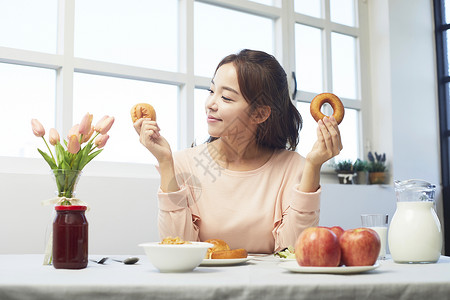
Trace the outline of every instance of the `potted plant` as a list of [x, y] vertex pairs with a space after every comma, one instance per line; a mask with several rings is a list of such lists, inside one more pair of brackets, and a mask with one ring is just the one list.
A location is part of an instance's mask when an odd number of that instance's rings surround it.
[[353, 164], [351, 160], [344, 160], [337, 162], [335, 165], [335, 170], [337, 174], [339, 181], [339, 183], [344, 184], [353, 184], [353, 178], [355, 174], [353, 170]]
[[368, 161], [357, 159], [353, 164], [353, 171], [357, 174], [354, 180], [354, 183], [359, 184], [366, 184], [368, 183], [369, 173], [368, 174], [369, 165]]
[[386, 162], [386, 155], [385, 153], [381, 154], [369, 152], [368, 154], [369, 166], [369, 180], [371, 184], [381, 184], [385, 183], [386, 177], [386, 169], [387, 171]]

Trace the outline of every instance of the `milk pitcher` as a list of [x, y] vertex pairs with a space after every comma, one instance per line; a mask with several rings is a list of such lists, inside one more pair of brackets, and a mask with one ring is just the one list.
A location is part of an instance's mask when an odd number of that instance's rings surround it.
[[407, 180], [403, 181], [394, 181], [397, 201], [397, 207], [394, 215], [391, 221], [388, 234], [388, 242], [391, 255], [393, 260], [397, 263], [432, 263], [437, 262], [441, 254], [442, 242], [442, 234], [441, 225], [435, 211], [435, 192], [436, 186], [427, 182], [420, 180]]

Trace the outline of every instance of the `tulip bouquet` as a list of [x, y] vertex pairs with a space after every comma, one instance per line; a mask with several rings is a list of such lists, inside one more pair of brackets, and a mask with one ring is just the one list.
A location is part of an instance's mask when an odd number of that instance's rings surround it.
[[92, 126], [93, 115], [88, 113], [83, 118], [80, 124], [75, 125], [70, 129], [66, 140], [63, 141], [64, 147], [60, 141], [60, 136], [56, 129], [51, 128], [49, 132], [49, 142], [54, 148], [55, 156], [45, 138], [45, 130], [42, 124], [36, 119], [31, 120], [32, 129], [35, 136], [42, 138], [49, 152], [48, 154], [40, 149], [37, 149], [51, 168], [55, 176], [58, 189], [58, 197], [63, 198], [62, 205], [71, 205], [70, 201], [73, 195], [73, 191], [82, 170], [90, 161], [103, 151], [105, 145], [109, 138], [107, 133], [110, 129], [114, 122], [114, 117], [106, 116], [99, 120], [95, 126]]

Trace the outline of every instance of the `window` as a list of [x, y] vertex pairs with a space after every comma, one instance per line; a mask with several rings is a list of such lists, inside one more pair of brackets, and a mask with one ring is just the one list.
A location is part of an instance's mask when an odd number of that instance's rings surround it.
[[[316, 94], [323, 92], [331, 92], [337, 95], [343, 101], [345, 108], [345, 117], [340, 127], [344, 149], [334, 160], [338, 160], [362, 158], [361, 131], [362, 126], [360, 115], [362, 96], [360, 85], [359, 39], [362, 31], [358, 26], [357, 14], [359, 1], [349, 0], [339, 0], [319, 1], [295, 0], [295, 70], [298, 91], [296, 99], [299, 102], [297, 106], [303, 117], [304, 127], [300, 135], [299, 153], [306, 155], [311, 149], [315, 136], [315, 122], [309, 114], [309, 104]], [[323, 113], [330, 116], [333, 112], [329, 105], [322, 108]]]
[[176, 99], [177, 99], [177, 86], [128, 79], [79, 73], [74, 74], [74, 95], [73, 120], [77, 120], [88, 111], [94, 115], [98, 120], [105, 114], [115, 116], [115, 122], [110, 131], [110, 139], [102, 154], [98, 156], [96, 160], [138, 163], [149, 162], [155, 163], [144, 147], [133, 147], [138, 141], [137, 136], [131, 122], [130, 109], [134, 104], [142, 102], [151, 103], [157, 112], [158, 122], [163, 134], [174, 149], [178, 148], [177, 142], [178, 127], [177, 118], [172, 117], [178, 115]]
[[356, 8], [354, 0], [330, 0], [330, 17], [332, 22], [354, 27], [357, 24], [356, 19]]
[[76, 0], [75, 5], [75, 16], [74, 55], [77, 57], [128, 65], [172, 71], [177, 71], [177, 30], [178, 18], [176, 13], [178, 0], [150, 1], [130, 0], [126, 1], [118, 0], [98, 0], [94, 1], [84, 0]]
[[322, 0], [295, 0], [295, 12], [314, 17], [319, 18], [320, 18], [322, 14], [321, 11], [322, 11], [321, 4]]
[[36, 151], [35, 142], [30, 135], [31, 118], [39, 118], [42, 123], [46, 124], [47, 128], [55, 127], [54, 110], [55, 112], [55, 71], [50, 69], [31, 67], [27, 67], [19, 65], [0, 63], [0, 80], [2, 87], [0, 90], [0, 118], [2, 126], [2, 147], [0, 147], [0, 156], [25, 157], [38, 157], [39, 153]]
[[194, 143], [198, 145], [204, 142], [209, 138], [208, 131], [207, 123], [205, 122], [206, 118], [205, 111], [205, 102], [209, 94], [207, 90], [203, 89], [195, 89], [195, 93], [194, 118], [195, 119], [194, 128], [195, 136]]
[[[248, 0], [236, 1], [214, 0], [174, 0], [158, 1], [122, 0], [74, 1], [42, 0], [37, 4], [31, 0], [1, 1], [0, 9], [0, 79], [3, 84], [0, 91], [1, 121], [4, 128], [15, 126], [14, 131], [6, 131], [7, 144], [0, 149], [0, 161], [8, 164], [8, 158], [27, 160], [40, 158], [35, 148], [45, 147], [40, 139], [36, 139], [31, 133], [30, 118], [38, 118], [47, 130], [54, 126], [64, 137], [73, 124], [78, 123], [86, 112], [94, 113], [94, 122], [106, 114], [116, 116], [106, 150], [95, 160], [107, 164], [119, 164], [133, 168], [156, 162], [140, 144], [129, 117], [130, 107], [139, 102], [148, 102], [155, 106], [162, 131], [174, 151], [204, 142], [208, 136], [204, 113], [204, 104], [212, 75], [219, 61], [225, 56], [245, 48], [259, 49], [275, 55], [287, 72], [289, 81], [294, 87], [293, 72], [297, 80], [296, 104], [305, 120], [298, 151], [304, 155], [310, 150], [315, 139], [316, 124], [309, 114], [309, 103], [316, 94], [326, 91], [333, 92], [340, 96], [346, 106], [346, 116], [341, 128], [345, 148], [339, 157], [355, 159], [360, 156], [362, 147], [361, 116], [362, 89], [360, 85], [360, 21], [358, 17], [359, 5], [364, 1], [350, 0]], [[23, 110], [19, 119], [13, 117], [10, 110]]]
[[13, 1], [4, 1], [0, 2], [0, 46], [55, 54], [57, 43], [57, 7], [58, 0], [45, 0], [39, 1], [19, 0]]
[[298, 87], [301, 90], [312, 92], [322, 91], [324, 82], [323, 77], [322, 32], [319, 28], [299, 24], [295, 24], [295, 46], [296, 68]]
[[216, 66], [222, 58], [241, 49], [258, 49], [273, 54], [273, 44], [272, 40], [273, 32], [273, 21], [270, 19], [249, 14], [230, 9], [218, 7], [213, 5], [196, 2], [194, 6], [194, 67], [196, 75], [208, 77], [212, 77], [214, 71]]

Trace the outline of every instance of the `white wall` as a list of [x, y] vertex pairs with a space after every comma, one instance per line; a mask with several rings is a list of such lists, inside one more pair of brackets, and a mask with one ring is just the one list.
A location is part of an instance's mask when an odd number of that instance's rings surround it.
[[437, 197], [439, 213], [442, 221], [442, 203], [441, 190], [438, 111], [436, 78], [433, 9], [432, 0], [375, 0], [369, 1], [371, 58], [372, 94], [372, 148], [387, 153], [389, 161], [392, 180], [402, 180], [414, 178], [423, 179], [438, 185]]
[[440, 183], [439, 135], [437, 91], [436, 83], [437, 79], [435, 64], [434, 29], [431, 5], [431, 0], [410, 1], [404, 0], [398, 1], [390, 1], [390, 17], [389, 21], [391, 33], [390, 43], [391, 47], [392, 108], [393, 120], [393, 153], [394, 157], [393, 164], [394, 176], [399, 179], [416, 178], [422, 178], [431, 182]]
[[[158, 179], [142, 178], [126, 178], [86, 176], [82, 175], [77, 188], [77, 197], [86, 202], [90, 207], [90, 211], [86, 213], [89, 224], [89, 253], [114, 254], [141, 254], [142, 252], [137, 245], [142, 242], [159, 240], [156, 227], [157, 209], [156, 195], [158, 184]], [[0, 174], [0, 181], [2, 185], [0, 194], [1, 212], [0, 241], [0, 253], [42, 253], [44, 250], [47, 226], [51, 225], [53, 206], [41, 206], [41, 201], [54, 197], [55, 185], [50, 175], [12, 174]]]
[[[142, 242], [159, 240], [156, 224], [157, 216], [157, 207], [156, 194], [159, 182], [158, 178], [124, 178], [91, 176], [83, 174], [77, 188], [77, 197], [89, 204], [91, 210], [86, 213], [89, 224], [89, 254], [142, 254], [142, 250], [137, 245]], [[44, 174], [39, 175], [27, 174], [0, 174], [0, 181], [2, 185], [0, 200], [2, 207], [0, 234], [0, 254], [21, 253], [40, 253], [44, 252], [47, 226], [51, 225], [52, 217], [52, 206], [41, 206], [41, 201], [52, 198], [55, 188], [53, 180], [50, 175]], [[320, 224], [326, 226], [339, 225], [346, 229], [360, 227], [360, 213], [388, 213], [391, 217], [395, 209], [395, 197], [391, 186], [367, 186], [326, 184], [323, 188]]]
[[[440, 184], [440, 173], [435, 64], [431, 0], [369, 0], [371, 55], [370, 68], [372, 105], [369, 109], [373, 123], [370, 140], [372, 150], [386, 152], [391, 163], [390, 169], [394, 179], [422, 178], [436, 184]], [[90, 225], [90, 240], [89, 245], [91, 254], [142, 254], [137, 245], [142, 242], [158, 240], [156, 224], [157, 212], [156, 193], [159, 181], [152, 168], [146, 175], [120, 177], [100, 176], [94, 173], [94, 165], [88, 165], [79, 183], [77, 196], [89, 204], [92, 210], [86, 214]], [[0, 229], [0, 253], [42, 253], [44, 249], [45, 231], [51, 219], [51, 207], [41, 207], [40, 202], [53, 196], [54, 185], [43, 162], [30, 168], [29, 174], [15, 174], [13, 170], [3, 170], [0, 165], [0, 200], [1, 206]], [[391, 217], [395, 209], [395, 198], [392, 186], [353, 186], [333, 184], [335, 177], [324, 176], [321, 212], [321, 225], [340, 225], [346, 229], [360, 226], [359, 214], [364, 213], [388, 213]]]

